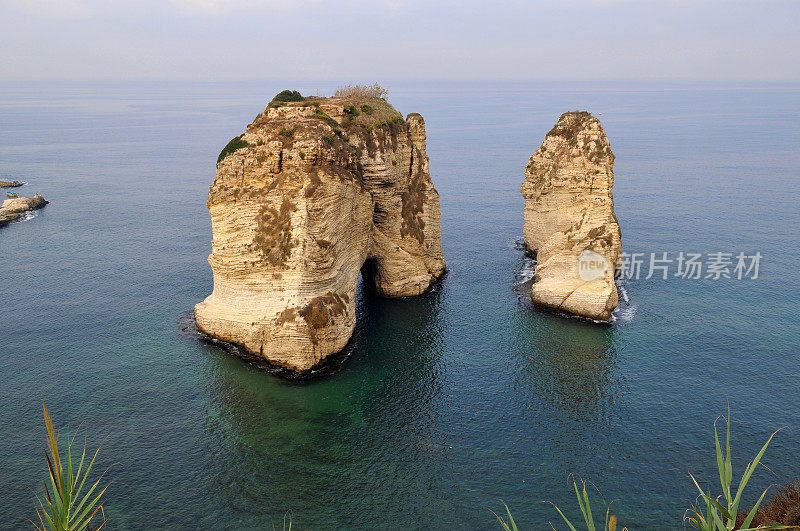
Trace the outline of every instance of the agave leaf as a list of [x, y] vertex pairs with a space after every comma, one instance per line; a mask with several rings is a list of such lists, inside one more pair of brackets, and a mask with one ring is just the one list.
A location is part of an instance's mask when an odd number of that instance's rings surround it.
[[[73, 479], [73, 474], [71, 454], [71, 443], [67, 448], [67, 468], [65, 478], [66, 483], [68, 488], [66, 490], [69, 498], [69, 494], [74, 490]], [[66, 505], [69, 506], [69, 504]]]
[[762, 494], [756, 503], [748, 514], [744, 521], [743, 520], [742, 528], [749, 528], [755, 515], [769, 488], [767, 488]]
[[574, 526], [558, 507], [554, 503], [553, 505], [554, 507], [560, 515], [571, 531], [577, 531], [577, 530]]
[[[96, 458], [99, 452], [100, 448], [98, 448], [92, 458], [88, 464], [86, 469], [84, 472], [79, 485], [76, 490], [75, 498], [77, 499], [82, 491], [86, 480], [88, 477], [92, 468]], [[101, 479], [105, 473], [105, 471], [101, 476]]]
[[[494, 514], [498, 521], [505, 531], [517, 531], [517, 528], [509, 509], [508, 505], [502, 500], [500, 500], [503, 504], [506, 509], [509, 519], [508, 523], [499, 515], [493, 511], [490, 511]], [[286, 527], [286, 516], [284, 516], [284, 530]], [[291, 528], [291, 519], [290, 521], [290, 530]]]
[[[710, 517], [708, 523], [712, 529], [716, 528], [720, 531], [726, 531], [726, 527], [722, 521], [718, 513], [716, 504], [714, 506], [714, 500], [708, 496], [705, 496], [708, 502], [708, 513]], [[712, 522], [715, 525], [711, 526]]]
[[[77, 485], [78, 481], [82, 478], [81, 474], [83, 467], [86, 454], [86, 446], [84, 441], [84, 444], [81, 459], [79, 463], [78, 469], [75, 476], [75, 481], [73, 486]], [[80, 497], [80, 493], [82, 489], [83, 485], [83, 481], [88, 474], [88, 470], [85, 476], [84, 475], [80, 485], [75, 488], [74, 493], [74, 498], [76, 499]]]
[[[40, 500], [41, 509], [42, 509], [41, 515], [38, 507], [36, 508], [37, 514], [42, 525], [42, 531], [46, 529], [48, 524], [51, 529], [55, 528], [54, 522], [48, 513], [45, 509], [43, 505]], [[46, 519], [47, 525], [44, 523]]]
[[705, 498], [706, 497], [705, 493], [698, 483], [694, 477], [690, 472], [689, 474], [693, 482], [699, 491], [701, 496]]
[[712, 512], [713, 514], [714, 509], [710, 501], [710, 497], [703, 496], [706, 501], [706, 513], [705, 518], [703, 518], [704, 527], [709, 530], [713, 530], [715, 526], [713, 519]]
[[[77, 508], [75, 510], [75, 514], [78, 515], [76, 520], [80, 521], [92, 510], [99, 500], [99, 499], [108, 487], [105, 487], [96, 498], [89, 502], [90, 497], [104, 476], [101, 476], [92, 486], [81, 501]], [[84, 510], [84, 505], [88, 503], [88, 504]], [[82, 514], [80, 511], [83, 509]]]
[[89, 505], [84, 512], [76, 522], [75, 531], [82, 531], [87, 528], [87, 527], [94, 517], [98, 511], [102, 509], [102, 505], [98, 505], [94, 510], [90, 516], [86, 517], [88, 511], [98, 503], [105, 491], [108, 487], [106, 486], [95, 498]]
[[517, 525], [516, 525], [512, 515], [511, 516], [510, 510], [506, 504], [507, 515], [508, 513], [509, 522], [513, 531], [518, 531]]
[[724, 459], [716, 425], [716, 420], [714, 426], [714, 434], [715, 444], [716, 460], [720, 481], [723, 493], [727, 492], [728, 484], [726, 480], [727, 476], [727, 464]]
[[738, 509], [739, 504], [742, 493], [746, 485], [774, 436], [781, 430], [779, 429], [772, 434], [756, 456], [752, 463], [748, 464], [738, 487], [737, 492], [731, 507], [733, 510]]
[[706, 521], [700, 514], [696, 512], [697, 518], [688, 517], [688, 521], [697, 529], [703, 531], [701, 530], [707, 529]]
[[[46, 495], [51, 507], [55, 520], [55, 516], [62, 513], [62, 503], [60, 487], [59, 488], [60, 483], [57, 475], [53, 468], [53, 465], [50, 458], [46, 452], [45, 455], [49, 470], [49, 475], [53, 490], [52, 497], [47, 490], [47, 485], [45, 484]], [[55, 504], [53, 501], [55, 498]]]
[[47, 436], [50, 455], [45, 454], [48, 465], [51, 482], [53, 489], [53, 494], [52, 498], [55, 498], [53, 517], [54, 521], [63, 522], [66, 511], [65, 503], [66, 499], [65, 490], [64, 473], [59, 453], [57, 437], [50, 416], [43, 404], [46, 423]]
[[48, 446], [53, 457], [54, 462], [53, 464], [56, 470], [60, 472], [62, 467], [61, 466], [57, 443], [57, 437], [53, 425], [52, 420], [43, 402], [43, 409], [45, 421], [47, 436]]
[[586, 523], [588, 531], [596, 531], [592, 513], [591, 510], [590, 503], [586, 488], [586, 482], [585, 479], [582, 483], [582, 492], [584, 500], [584, 505], [586, 509], [585, 514]]
[[52, 507], [52, 503], [47, 485], [45, 481], [43, 481], [43, 485], [45, 490], [45, 499], [47, 500], [48, 504], [48, 506]]
[[[511, 531], [509, 526], [507, 522], [504, 520], [498, 515], [492, 511], [495, 515], [499, 523], [504, 530], [505, 531]], [[273, 528], [274, 530], [274, 525]]]
[[581, 495], [577, 486], [577, 484], [573, 479], [573, 484], [576, 497], [583, 516], [585, 522], [588, 522], [586, 509]]
[[[698, 508], [693, 506], [692, 510], [696, 518], [689, 517], [689, 519], [695, 526], [699, 530], [707, 529], [707, 522], [705, 517]], [[708, 514], [708, 511], [705, 513]]]
[[728, 520], [734, 519], [736, 518], [732, 518], [727, 508], [720, 504], [718, 500], [713, 499], [709, 498], [710, 502], [723, 517]]
[[[43, 481], [45, 501], [39, 500], [39, 505], [36, 509], [41, 526], [34, 524], [37, 529], [55, 531], [81, 531], [89, 529], [89, 524], [99, 511], [103, 514], [103, 521], [95, 531], [103, 527], [105, 523], [105, 517], [100, 500], [108, 487], [104, 488], [93, 499], [92, 496], [106, 472], [94, 483], [87, 493], [83, 494], [83, 488], [90, 473], [93, 464], [99, 452], [99, 447], [90, 462], [86, 466], [86, 448], [84, 444], [80, 461], [76, 470], [72, 458], [72, 446], [75, 436], [69, 441], [65, 457], [66, 462], [62, 461], [58, 446], [58, 436], [51, 417], [45, 405], [43, 404], [48, 449], [45, 453], [52, 490], [52, 496], [47, 481]], [[80, 503], [75, 504], [80, 498]]]
[[730, 412], [730, 407], [728, 404], [728, 415], [726, 419], [726, 491], [725, 489], [726, 499], [730, 504], [731, 497], [731, 493], [730, 489], [732, 481], [732, 467], [730, 443], [730, 421], [731, 417]]

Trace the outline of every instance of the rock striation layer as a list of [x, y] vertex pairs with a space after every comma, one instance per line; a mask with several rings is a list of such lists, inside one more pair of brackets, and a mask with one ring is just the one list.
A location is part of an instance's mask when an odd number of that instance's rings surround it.
[[6, 199], [0, 207], [0, 227], [18, 219], [25, 212], [37, 209], [42, 208], [49, 203], [39, 193], [32, 197], [21, 197]]
[[525, 171], [525, 181], [520, 189], [525, 200], [524, 215], [524, 237], [526, 248], [538, 256], [531, 296], [535, 303], [581, 316], [607, 321], [618, 302], [618, 293], [614, 278], [621, 250], [621, 232], [614, 210], [612, 189], [614, 157], [600, 121], [587, 112], [568, 112], [561, 116], [540, 147], [531, 157]]
[[249, 353], [296, 372], [305, 372], [345, 347], [355, 327], [355, 297], [359, 273], [380, 294], [391, 298], [421, 294], [446, 271], [441, 249], [439, 199], [429, 172], [424, 119], [417, 113], [404, 118], [382, 98], [307, 98], [302, 101], [272, 102], [221, 154], [207, 203], [212, 221], [212, 252], [209, 259], [214, 278], [213, 293], [194, 308], [198, 328], [209, 336], [244, 347]]

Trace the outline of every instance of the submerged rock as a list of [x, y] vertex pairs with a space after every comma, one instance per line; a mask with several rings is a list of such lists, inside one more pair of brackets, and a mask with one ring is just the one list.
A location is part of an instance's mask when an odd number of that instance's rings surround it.
[[49, 203], [39, 193], [32, 197], [26, 197], [10, 198], [5, 200], [0, 207], [0, 227], [18, 219], [25, 212], [37, 209], [42, 208]]
[[360, 270], [379, 294], [389, 297], [421, 295], [446, 270], [441, 250], [439, 199], [429, 173], [424, 119], [417, 113], [404, 118], [382, 98], [308, 98], [302, 101], [272, 102], [239, 137], [232, 140], [221, 153], [207, 203], [212, 219], [212, 251], [209, 260], [214, 276], [213, 293], [194, 308], [198, 329], [212, 337], [242, 346], [253, 355], [298, 372], [306, 371], [345, 347], [354, 330], [356, 289]]
[[585, 317], [608, 321], [619, 300], [614, 277], [621, 251], [621, 232], [614, 210], [612, 189], [614, 182], [613, 170], [614, 156], [600, 121], [587, 112], [568, 112], [561, 116], [540, 147], [531, 157], [525, 171], [525, 181], [520, 189], [525, 199], [524, 218], [524, 236], [526, 248], [538, 256], [531, 296], [535, 303]]

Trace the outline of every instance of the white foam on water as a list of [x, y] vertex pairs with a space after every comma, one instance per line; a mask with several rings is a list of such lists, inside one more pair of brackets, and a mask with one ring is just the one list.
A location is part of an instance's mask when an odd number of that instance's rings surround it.
[[[619, 304], [610, 317], [609, 322], [628, 323], [632, 321], [637, 310], [637, 306], [630, 304], [630, 297], [626, 287], [621, 283], [625, 280], [618, 280], [617, 283], [619, 298]], [[513, 286], [518, 289], [523, 285], [533, 280], [535, 276], [535, 270], [537, 263], [536, 258], [528, 254], [522, 256], [521, 264], [515, 274], [515, 281]], [[601, 324], [605, 324], [605, 321], [590, 319], [578, 316], [568, 316], [578, 319], [591, 321]], [[514, 244], [517, 249], [524, 251], [524, 245], [520, 239]]]
[[36, 217], [38, 213], [34, 210], [30, 210], [32, 211], [27, 211], [21, 214], [19, 218], [18, 219], [19, 222], [27, 221]]
[[523, 259], [521, 268], [517, 271], [516, 276], [516, 284], [521, 284], [529, 281], [533, 279], [535, 274], [536, 262], [534, 258], [528, 256], [524, 256]]
[[630, 305], [620, 310], [618, 316], [619, 321], [626, 323], [632, 322], [638, 306]]
[[618, 290], [620, 297], [625, 303], [629, 303], [630, 299], [627, 290], [624, 285], [619, 284], [618, 286]]
[[630, 304], [630, 298], [627, 290], [624, 285], [618, 284], [618, 290], [620, 301], [620, 303], [613, 312], [610, 321], [615, 322], [628, 323], [632, 321], [635, 315], [638, 306]]
[[535, 258], [525, 251], [524, 241], [520, 239], [514, 241], [512, 245], [518, 251], [522, 252], [519, 268], [514, 272], [515, 276], [514, 286], [518, 286], [530, 281], [534, 278], [534, 273], [537, 263]]

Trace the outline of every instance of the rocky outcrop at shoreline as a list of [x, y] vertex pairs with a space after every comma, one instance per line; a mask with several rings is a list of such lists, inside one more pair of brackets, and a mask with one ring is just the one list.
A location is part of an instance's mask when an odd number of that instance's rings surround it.
[[600, 121], [587, 112], [568, 112], [561, 116], [540, 147], [531, 157], [525, 171], [525, 181], [520, 189], [525, 199], [524, 218], [524, 236], [526, 248], [538, 256], [531, 296], [535, 303], [581, 316], [607, 321], [618, 302], [618, 293], [614, 278], [621, 250], [621, 232], [615, 213], [612, 193], [614, 156]]
[[0, 180], [0, 188], [13, 187], [18, 187], [23, 186], [24, 183], [20, 181], [4, 181]]
[[44, 207], [48, 202], [39, 193], [32, 197], [24, 197], [10, 198], [5, 200], [0, 207], [0, 226], [2, 226], [19, 219], [22, 214], [26, 212]]
[[198, 329], [211, 337], [242, 346], [252, 354], [293, 371], [304, 372], [345, 347], [354, 330], [356, 289], [360, 271], [379, 294], [389, 297], [420, 295], [446, 271], [441, 249], [439, 199], [429, 173], [424, 119], [417, 113], [405, 118], [382, 98], [360, 96], [304, 99], [294, 92], [301, 101], [273, 102], [236, 138], [221, 152], [207, 204], [212, 218], [213, 242], [209, 260], [214, 276], [214, 292], [194, 308]]

